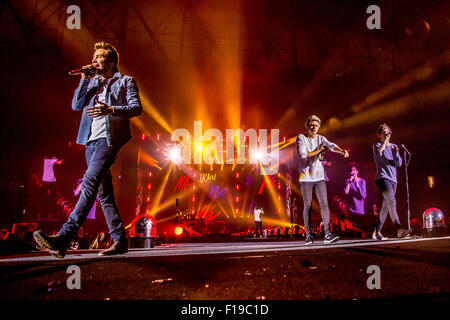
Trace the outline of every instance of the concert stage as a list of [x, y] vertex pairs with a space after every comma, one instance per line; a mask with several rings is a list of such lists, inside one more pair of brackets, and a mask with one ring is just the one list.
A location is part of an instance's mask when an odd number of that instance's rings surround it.
[[[313, 303], [313, 318], [341, 315], [348, 318], [389, 318], [393, 310], [402, 312], [400, 319], [418, 317], [420, 311], [447, 311], [449, 306], [431, 307], [422, 300], [450, 300], [449, 167], [449, 142], [450, 52], [450, 1], [234, 0], [154, 0], [150, 1], [64, 0], [9, 0], [0, 2], [1, 55], [0, 94], [3, 107], [0, 123], [2, 142], [0, 186], [0, 310], [27, 319], [82, 313], [81, 318], [96, 318], [92, 311], [98, 310], [104, 320], [107, 311], [145, 318], [184, 319], [191, 309], [185, 315], [177, 307], [210, 302], [234, 301], [234, 305], [279, 302], [278, 306], [294, 306], [294, 317], [283, 317], [277, 308], [255, 319], [309, 319], [302, 304], [312, 301], [392, 301], [392, 308], [369, 305], [357, 313], [353, 303], [324, 308]], [[46, 252], [37, 250], [34, 241], [53, 249], [71, 243], [65, 259], [59, 260]], [[341, 236], [342, 241], [326, 246], [320, 236], [308, 247], [309, 235]], [[121, 253], [126, 236], [130, 249], [125, 255], [97, 256], [115, 240], [112, 253]], [[75, 300], [60, 313], [47, 301]], [[382, 241], [371, 240], [376, 229], [375, 238], [412, 234], [424, 236]], [[62, 237], [54, 242], [32, 237], [35, 231]], [[129, 300], [119, 309], [108, 300]], [[80, 300], [91, 302], [90, 308], [81, 307]]]
[[[336, 244], [324, 245], [322, 240], [316, 240], [312, 246], [305, 246], [303, 241], [246, 240], [238, 242], [165, 244], [151, 249], [131, 249], [127, 254], [110, 257], [101, 257], [97, 255], [98, 250], [87, 250], [69, 251], [65, 259], [59, 260], [43, 252], [0, 257], [0, 285], [3, 299], [12, 300], [156, 300], [312, 300], [352, 300], [414, 296], [447, 297], [450, 292], [450, 237], [433, 238], [392, 239], [385, 241], [361, 240], [342, 240]], [[66, 270], [73, 265], [80, 267], [80, 289], [69, 290], [67, 286], [71, 273]], [[371, 273], [367, 268], [378, 265], [380, 273], [380, 289], [369, 289], [368, 284]]]

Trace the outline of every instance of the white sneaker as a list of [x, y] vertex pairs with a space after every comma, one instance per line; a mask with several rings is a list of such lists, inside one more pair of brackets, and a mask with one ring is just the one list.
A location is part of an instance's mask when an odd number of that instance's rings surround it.
[[372, 239], [375, 240], [388, 240], [389, 238], [384, 236], [379, 232], [378, 232], [375, 230], [372, 235]]

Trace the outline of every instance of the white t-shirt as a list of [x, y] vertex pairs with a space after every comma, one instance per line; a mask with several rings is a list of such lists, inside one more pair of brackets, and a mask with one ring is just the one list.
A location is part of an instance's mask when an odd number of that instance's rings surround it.
[[332, 151], [337, 145], [328, 141], [324, 136], [317, 134], [315, 138], [311, 138], [300, 133], [297, 138], [297, 148], [298, 154], [300, 158], [300, 162], [299, 166], [300, 170], [299, 181], [302, 182], [313, 182], [320, 181], [325, 179], [324, 170], [321, 161], [319, 160], [320, 154], [313, 157], [307, 158], [307, 153], [315, 151], [319, 149], [323, 146], [325, 146]]
[[262, 209], [260, 208], [257, 209], [256, 207], [254, 210], [254, 213], [255, 221], [261, 221], [261, 215]]
[[[106, 125], [105, 121], [106, 115], [100, 116], [93, 119], [91, 126], [91, 133], [88, 142], [107, 137], [106, 132]], [[97, 99], [99, 102], [106, 103], [106, 91], [109, 83], [112, 78], [104, 79], [100, 78], [98, 91], [97, 92]]]

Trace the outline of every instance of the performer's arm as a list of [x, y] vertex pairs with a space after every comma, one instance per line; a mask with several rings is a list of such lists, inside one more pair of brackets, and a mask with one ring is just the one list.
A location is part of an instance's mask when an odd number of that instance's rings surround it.
[[308, 156], [308, 154], [306, 146], [303, 140], [303, 139], [302, 135], [298, 135], [296, 140], [297, 148], [297, 152], [300, 158], [302, 159], [306, 159]]
[[86, 99], [87, 94], [88, 90], [87, 89], [90, 81], [89, 79], [85, 79], [81, 78], [80, 81], [79, 85], [75, 91], [72, 101], [72, 109], [75, 111], [79, 111], [83, 109], [89, 102], [89, 99]]
[[313, 157], [318, 155], [325, 151], [326, 149], [323, 145], [322, 147], [317, 150], [316, 150], [312, 152], [308, 152], [307, 154], [307, 158]]
[[127, 105], [116, 106], [112, 106], [113, 110], [113, 115], [116, 116], [129, 118], [137, 116], [141, 114], [143, 110], [140, 99], [139, 94], [139, 90], [136, 82], [133, 78], [129, 78], [126, 85], [126, 93]]
[[394, 162], [397, 167], [401, 167], [402, 165], [402, 160], [399, 149], [397, 145], [393, 144], [392, 147], [393, 156]]
[[366, 183], [364, 179], [362, 179], [360, 180], [361, 184], [357, 183], [357, 187], [359, 191], [362, 198], [363, 199], [367, 198], [366, 197]]
[[347, 150], [344, 150], [334, 143], [329, 142], [324, 136], [323, 138], [323, 146], [324, 146], [333, 152], [338, 153], [342, 155], [346, 158], [349, 157], [349, 154]]
[[333, 150], [330, 151], [337, 153], [338, 153], [342, 155], [346, 158], [349, 157], [349, 154], [347, 150], [344, 150], [340, 148], [340, 147], [336, 145]]
[[382, 154], [385, 149], [386, 145], [390, 144], [389, 143], [390, 137], [389, 135], [378, 149], [379, 153]]
[[88, 90], [87, 90], [90, 80], [94, 78], [96, 74], [96, 70], [93, 64], [89, 65], [85, 65], [82, 69], [91, 69], [91, 73], [81, 73], [81, 77], [80, 82], [78, 87], [75, 91], [74, 96], [72, 102], [72, 109], [76, 111], [79, 111], [86, 107], [90, 100], [91, 99], [87, 99], [87, 96]]
[[345, 190], [345, 194], [348, 194], [350, 190], [351, 184], [351, 179], [348, 179], [346, 183]]

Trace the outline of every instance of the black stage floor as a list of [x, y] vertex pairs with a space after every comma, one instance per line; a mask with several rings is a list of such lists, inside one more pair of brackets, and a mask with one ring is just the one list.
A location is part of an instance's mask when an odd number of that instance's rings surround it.
[[[0, 257], [0, 299], [5, 300], [228, 300], [360, 300], [366, 299], [420, 296], [448, 299], [450, 292], [450, 237], [434, 238], [392, 239], [385, 241], [361, 240], [342, 240], [336, 244], [324, 245], [320, 239], [311, 246], [305, 246], [303, 241], [251, 241], [212, 243], [183, 243], [158, 246], [152, 249], [131, 249], [127, 254], [111, 257], [101, 257], [97, 255], [98, 250], [87, 250], [69, 251], [65, 259], [59, 260], [44, 252], [38, 252]], [[67, 283], [75, 281], [67, 267], [77, 265], [80, 272], [80, 289], [69, 289]], [[367, 283], [375, 281], [368, 267], [375, 265], [380, 269], [380, 289], [369, 289]]]

